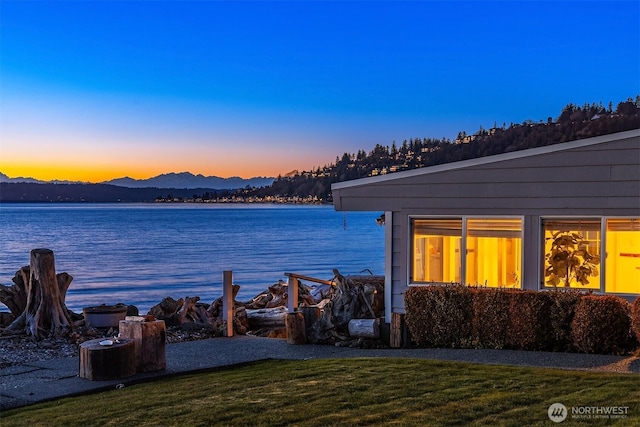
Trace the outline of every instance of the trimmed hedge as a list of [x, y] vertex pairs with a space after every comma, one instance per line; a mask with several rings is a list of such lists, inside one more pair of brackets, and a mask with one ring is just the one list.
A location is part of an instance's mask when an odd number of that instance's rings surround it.
[[574, 344], [579, 351], [587, 353], [621, 354], [630, 349], [631, 339], [630, 333], [631, 323], [631, 305], [624, 299], [614, 296], [605, 296], [587, 295], [580, 299], [571, 326], [571, 336]]
[[[631, 305], [624, 299], [613, 296], [586, 295], [574, 290], [534, 291], [475, 288], [458, 285], [433, 285], [421, 287], [410, 287], [405, 294], [405, 321], [414, 343], [422, 347], [504, 348], [543, 351], [579, 351], [593, 353], [620, 353], [630, 349], [633, 342], [631, 335]], [[638, 334], [640, 311], [640, 297], [634, 304], [634, 331]]]
[[547, 292], [524, 291], [512, 291], [510, 294], [509, 321], [507, 325], [507, 340], [506, 345], [508, 348], [528, 350], [546, 350], [551, 348], [552, 337], [548, 333], [550, 326], [551, 296]]
[[554, 290], [546, 292], [551, 296], [551, 304], [549, 314], [549, 323], [550, 346], [549, 350], [554, 351], [576, 351], [571, 335], [571, 327], [577, 305], [584, 294], [577, 290]]
[[635, 299], [632, 308], [632, 329], [635, 334], [636, 340], [640, 342], [640, 296]]
[[473, 301], [473, 341], [474, 347], [481, 348], [488, 348], [501, 349], [505, 347], [507, 340], [507, 331], [510, 315], [510, 298], [511, 292], [505, 291], [488, 292], [478, 289], [475, 293]]
[[405, 320], [409, 328], [413, 340], [419, 345], [426, 346], [459, 348], [468, 346], [471, 334], [473, 314], [472, 289], [458, 285], [442, 286], [416, 287], [410, 288], [405, 295], [407, 305]]

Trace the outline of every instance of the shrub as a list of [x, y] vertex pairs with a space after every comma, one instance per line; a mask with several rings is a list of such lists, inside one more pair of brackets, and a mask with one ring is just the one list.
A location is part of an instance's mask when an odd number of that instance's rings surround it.
[[587, 353], [621, 354], [628, 350], [631, 342], [631, 316], [631, 304], [620, 297], [612, 296], [585, 295], [579, 300], [571, 326], [571, 335], [574, 345], [579, 351]]
[[[453, 347], [508, 348], [529, 350], [578, 351], [589, 353], [619, 354], [629, 350], [634, 343], [631, 331], [632, 325], [631, 304], [619, 297], [586, 295], [574, 290], [532, 291], [469, 288], [461, 285], [411, 287], [405, 294], [405, 322], [413, 340], [418, 346]], [[633, 303], [633, 331], [640, 337], [640, 297]]]
[[546, 292], [528, 291], [509, 292], [509, 319], [506, 337], [506, 346], [515, 349], [540, 351], [549, 349], [551, 346], [551, 337], [549, 333], [551, 326], [549, 313], [552, 304], [550, 295]]
[[413, 340], [420, 346], [453, 347], [462, 347], [467, 346], [471, 338], [473, 312], [472, 307], [473, 290], [461, 285], [439, 285], [435, 286], [412, 287], [405, 294], [405, 306], [406, 310], [405, 321]]
[[550, 346], [549, 350], [556, 351], [574, 351], [575, 349], [572, 343], [571, 330], [572, 323], [578, 303], [584, 294], [576, 290], [562, 290], [558, 289], [544, 292], [551, 296], [551, 304], [549, 308], [549, 330]]
[[640, 296], [635, 299], [635, 300], [632, 306], [632, 329], [635, 334], [636, 340], [640, 343]]
[[473, 332], [474, 342], [477, 347], [499, 349], [504, 348], [506, 342], [507, 330], [509, 318], [510, 292], [504, 290], [488, 289], [478, 289], [475, 294], [473, 300]]

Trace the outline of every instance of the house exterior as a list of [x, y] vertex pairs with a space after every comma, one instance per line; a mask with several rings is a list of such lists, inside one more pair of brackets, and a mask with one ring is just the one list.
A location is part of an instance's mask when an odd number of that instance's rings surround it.
[[447, 283], [539, 290], [567, 287], [621, 296], [631, 300], [640, 295], [640, 129], [614, 134], [480, 158], [333, 184], [332, 189], [335, 209], [339, 211], [383, 211], [385, 224], [385, 317], [388, 324], [393, 313], [404, 314], [404, 294], [408, 287]]

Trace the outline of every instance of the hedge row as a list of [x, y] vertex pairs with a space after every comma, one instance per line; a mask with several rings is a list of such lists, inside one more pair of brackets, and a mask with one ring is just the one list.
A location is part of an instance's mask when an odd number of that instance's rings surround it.
[[634, 302], [632, 308], [632, 329], [635, 334], [636, 338], [640, 341], [640, 295]]
[[419, 346], [429, 347], [476, 348], [502, 348], [544, 351], [575, 351], [588, 353], [621, 354], [632, 349], [638, 342], [634, 335], [640, 338], [640, 296], [633, 305], [616, 296], [601, 296], [572, 291], [534, 291], [476, 288], [457, 285], [411, 287], [405, 294], [405, 320], [413, 341]]

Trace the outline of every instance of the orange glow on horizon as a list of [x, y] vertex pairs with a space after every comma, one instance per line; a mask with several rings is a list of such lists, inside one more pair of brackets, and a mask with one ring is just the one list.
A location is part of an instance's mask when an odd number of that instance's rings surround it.
[[43, 150], [45, 143], [38, 140], [25, 139], [20, 144], [16, 143], [3, 145], [0, 160], [0, 172], [12, 178], [31, 178], [44, 181], [58, 180], [97, 183], [125, 177], [136, 179], [148, 179], [162, 174], [188, 172], [195, 175], [214, 176], [223, 178], [238, 177], [246, 179], [257, 177], [276, 177], [297, 170], [302, 171], [314, 169], [330, 162], [321, 160], [326, 154], [305, 150], [272, 150], [267, 146], [257, 148], [244, 146], [240, 144], [229, 144], [221, 148], [216, 146], [196, 145], [163, 142], [153, 146], [126, 140], [113, 142], [107, 139], [84, 144], [76, 143], [66, 144], [57, 138], [47, 142], [52, 149]]
[[63, 181], [76, 181], [96, 183], [112, 179], [127, 176], [117, 174], [125, 171], [111, 170], [106, 170], [94, 167], [95, 168], [76, 166], [66, 166], [44, 165], [16, 166], [1, 164], [0, 171], [11, 178], [31, 178], [44, 181], [58, 180]]
[[189, 172], [195, 175], [214, 176], [225, 178], [238, 176], [246, 179], [260, 176], [273, 177], [285, 174], [295, 169], [302, 170], [307, 170], [293, 166], [286, 170], [275, 170], [279, 165], [241, 165], [228, 165], [224, 167], [217, 165], [206, 168], [196, 168], [185, 165], [176, 166], [154, 165], [124, 165], [117, 167], [102, 165], [54, 165], [46, 164], [16, 165], [0, 162], [0, 172], [11, 178], [32, 178], [37, 180], [48, 181], [56, 180], [63, 181], [73, 181], [97, 183], [119, 178], [128, 177], [139, 180], [152, 178], [161, 174]]

